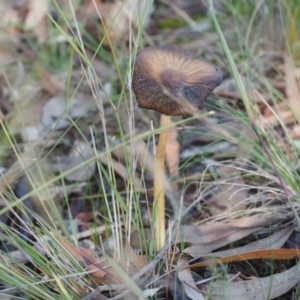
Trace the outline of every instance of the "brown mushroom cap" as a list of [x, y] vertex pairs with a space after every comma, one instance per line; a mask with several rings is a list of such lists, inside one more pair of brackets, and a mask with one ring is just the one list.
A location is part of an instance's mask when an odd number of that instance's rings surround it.
[[200, 107], [205, 99], [222, 80], [222, 74], [220, 69], [200, 58], [196, 57], [188, 51], [176, 45], [164, 45], [145, 48], [138, 53], [136, 57], [133, 74], [133, 87], [138, 103], [139, 107], [154, 110], [163, 114], [177, 116], [182, 116], [193, 115]]

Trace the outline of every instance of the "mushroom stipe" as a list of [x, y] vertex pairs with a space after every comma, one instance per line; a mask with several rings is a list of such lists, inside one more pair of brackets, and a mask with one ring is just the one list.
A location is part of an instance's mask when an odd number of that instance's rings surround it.
[[165, 148], [167, 137], [167, 127], [170, 122], [170, 116], [187, 116], [195, 114], [199, 109], [205, 99], [222, 80], [222, 74], [220, 69], [202, 59], [195, 56], [187, 50], [175, 45], [163, 45], [144, 48], [137, 54], [133, 71], [133, 78], [132, 83], [133, 87], [139, 107], [154, 110], [162, 114], [160, 124], [162, 128], [156, 152], [154, 182], [154, 211], [156, 223], [155, 238], [157, 251], [161, 249], [165, 243], [165, 203], [164, 188], [165, 174], [164, 170]]

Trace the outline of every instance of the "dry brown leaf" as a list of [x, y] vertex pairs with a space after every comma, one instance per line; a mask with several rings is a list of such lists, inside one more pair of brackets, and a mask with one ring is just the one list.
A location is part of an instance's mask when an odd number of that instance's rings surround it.
[[64, 129], [74, 124], [71, 119], [75, 119], [80, 118], [84, 116], [85, 119], [89, 118], [93, 115], [93, 111], [91, 109], [95, 107], [95, 103], [93, 98], [83, 94], [77, 93], [73, 98], [69, 99], [63, 96], [59, 95], [54, 96], [47, 100], [43, 107], [42, 111], [41, 120], [43, 127], [47, 127], [47, 131], [46, 129], [43, 130], [48, 132], [50, 128], [58, 130], [59, 129]]
[[[139, 270], [143, 269], [147, 264], [146, 258], [144, 256], [140, 256], [136, 254], [130, 245], [126, 243], [125, 247], [124, 248], [124, 259], [116, 263], [126, 272], [126, 274], [130, 277], [131, 277], [135, 275]], [[113, 267], [107, 266], [106, 270], [107, 274], [104, 278], [100, 278], [96, 281], [100, 284], [109, 284], [124, 283], [124, 281], [120, 275]], [[145, 275], [150, 276], [149, 272]], [[101, 266], [105, 266], [102, 264], [101, 262]]]
[[[140, 23], [146, 26], [148, 18], [151, 12], [151, 6], [148, 5], [147, 1], [143, 0], [137, 1], [133, 0], [129, 0], [125, 2], [120, 0], [116, 0], [112, 3], [100, 3], [99, 10], [108, 28], [110, 28], [109, 32], [111, 37], [115, 40], [119, 39], [123, 39], [129, 37], [129, 30], [130, 26], [136, 26], [139, 19]], [[141, 20], [142, 17], [145, 20]], [[139, 14], [139, 18], [137, 17]]]
[[193, 300], [204, 300], [205, 298], [201, 292], [199, 291], [193, 278], [191, 272], [191, 270], [186, 268], [182, 269], [180, 269], [181, 266], [187, 264], [189, 260], [187, 257], [181, 257], [179, 260], [177, 265], [179, 269], [178, 274], [178, 278], [182, 283], [185, 291], [188, 297]]
[[48, 6], [46, 0], [29, 0], [28, 5], [28, 11], [24, 24], [25, 29], [28, 30], [33, 28], [39, 25], [40, 21], [45, 17]]
[[10, 112], [8, 121], [10, 128], [14, 134], [22, 132], [26, 128], [24, 127], [32, 126], [36, 128], [40, 120], [42, 113], [43, 107], [47, 100], [46, 98], [41, 96], [42, 89], [39, 83], [38, 83], [29, 75], [24, 77], [26, 78], [22, 78], [22, 83], [14, 89], [14, 93], [16, 93], [21, 101], [15, 101], [15, 105]]
[[190, 226], [186, 225], [182, 226], [182, 231], [181, 235], [184, 242], [193, 244], [191, 246], [186, 248], [184, 252], [189, 254], [194, 257], [201, 256], [214, 250], [238, 240], [254, 232], [272, 224], [279, 221], [273, 218], [272, 214], [266, 213], [248, 217], [243, 217], [237, 220], [232, 221], [229, 223], [217, 223], [201, 224], [197, 226]]
[[217, 215], [223, 213], [227, 211], [242, 211], [246, 208], [247, 202], [246, 200], [248, 196], [248, 188], [245, 188], [245, 183], [238, 170], [233, 166], [224, 165], [219, 165], [214, 171], [219, 178], [214, 181], [213, 190], [213, 194], [207, 201], [207, 205], [212, 215]]
[[265, 109], [263, 115], [260, 115], [259, 123], [264, 127], [274, 127], [282, 124], [287, 125], [294, 124], [294, 117], [300, 122], [300, 105], [298, 100], [300, 99], [300, 92], [298, 84], [297, 71], [290, 57], [286, 54], [284, 58], [285, 85], [284, 85], [287, 102], [277, 103], [276, 108], [268, 105]]
[[296, 75], [296, 71], [294, 65], [290, 56], [286, 54], [284, 58], [285, 80], [286, 96], [290, 106], [290, 108], [295, 118], [300, 122], [300, 105], [299, 101], [300, 97], [300, 92], [298, 82]]
[[290, 108], [288, 108], [286, 103], [278, 103], [276, 108], [276, 112], [273, 107], [269, 106], [264, 110], [263, 114], [260, 114], [258, 123], [263, 127], [272, 128], [282, 124], [288, 125], [290, 124], [294, 124], [294, 120], [292, 112]]
[[38, 64], [35, 62], [34, 61], [34, 65], [37, 70], [38, 74], [39, 72], [40, 80], [41, 84], [45, 90], [49, 95], [54, 95], [63, 94], [65, 89], [65, 85], [54, 76], [50, 74], [45, 70]]
[[[237, 230], [233, 233], [228, 236], [223, 236], [225, 237], [217, 241], [210, 243], [195, 243], [191, 246], [184, 249], [184, 253], [186, 253], [194, 257], [202, 256], [210, 252], [223, 246], [228, 245], [233, 242], [239, 240], [252, 233], [263, 228], [264, 227], [255, 227], [257, 228], [245, 229], [241, 229]], [[198, 239], [201, 240], [201, 233]]]
[[107, 275], [107, 273], [103, 270], [102, 266], [103, 267], [99, 262], [95, 262], [95, 263], [90, 265], [86, 268], [86, 272], [91, 274], [89, 275], [95, 280], [102, 280], [105, 275]]
[[173, 127], [168, 130], [168, 134], [167, 138], [165, 152], [166, 150], [166, 164], [168, 168], [170, 176], [171, 175], [175, 175], [176, 177], [179, 173], [179, 156], [180, 146], [176, 136], [178, 136], [177, 129], [176, 127]]
[[[16, 62], [18, 59], [18, 55], [17, 51], [18, 41], [13, 36], [8, 34], [4, 32], [0, 32], [0, 62], [1, 66], [3, 66]], [[3, 70], [0, 71], [3, 72]]]
[[29, 0], [28, 8], [28, 12], [24, 22], [24, 26], [25, 30], [32, 30], [39, 39], [42, 42], [46, 40], [47, 38], [47, 32], [46, 28], [47, 22], [45, 21], [46, 19], [46, 13], [48, 9], [48, 2], [45, 0]]
[[[147, 260], [145, 256], [141, 255], [137, 255], [136, 253], [131, 246], [127, 243], [126, 244], [124, 248], [124, 257], [125, 257], [127, 261], [125, 265], [124, 266], [129, 275], [132, 276], [147, 265]], [[127, 265], [128, 260], [131, 264], [131, 268], [129, 271], [128, 267], [128, 263]]]
[[240, 247], [226, 250], [212, 253], [209, 254], [209, 256], [221, 257], [233, 255], [241, 253], [248, 252], [261, 249], [272, 249], [281, 248], [283, 245], [287, 240], [293, 231], [294, 230], [294, 226], [290, 226], [283, 229], [275, 233], [270, 236], [263, 239], [261, 239], [257, 241], [249, 243], [247, 245]]
[[20, 18], [20, 16], [18, 12], [14, 7], [14, 3], [11, 1], [0, 1], [0, 13], [2, 17], [0, 23], [1, 28], [5, 28], [10, 34], [14, 35], [18, 30], [15, 25], [17, 24], [21, 24], [22, 22]]
[[[96, 165], [95, 156], [94, 152], [90, 145], [85, 141], [75, 140], [73, 144], [72, 150], [66, 155], [60, 155], [59, 158], [54, 157], [49, 165], [49, 169], [53, 172], [61, 172], [62, 175], [66, 172], [65, 177], [69, 181], [84, 182], [91, 178], [94, 173]], [[89, 161], [89, 163], [86, 162]]]
[[213, 300], [234, 300], [232, 299], [247, 300], [253, 299], [258, 300], [266, 300], [273, 299], [280, 296], [284, 294], [300, 282], [300, 277], [299, 266], [296, 265], [292, 268], [284, 272], [267, 277], [261, 278], [256, 278], [249, 280], [245, 281], [231, 282], [233, 281], [226, 282], [222, 281], [216, 282], [213, 287], [213, 292], [211, 293], [209, 298]]
[[249, 252], [241, 253], [224, 257], [216, 258], [211, 259], [192, 264], [185, 267], [186, 268], [195, 268], [214, 265], [215, 264], [225, 264], [233, 262], [245, 261], [261, 259], [276, 260], [288, 260], [293, 259], [300, 256], [300, 249], [262, 249], [260, 250], [254, 250]]
[[141, 239], [141, 235], [145, 237], [146, 241], [148, 241], [153, 237], [152, 233], [153, 234], [152, 230], [149, 228], [144, 228], [142, 234], [140, 230], [135, 230], [131, 232], [130, 239], [130, 243], [131, 247], [139, 249], [143, 247], [143, 242]]
[[80, 247], [81, 246], [75, 246], [75, 245], [68, 242], [62, 238], [61, 237], [57, 237], [59, 241], [68, 252], [78, 261], [85, 261], [86, 258], [93, 262], [95, 261], [95, 258], [92, 250]]
[[96, 279], [101, 279], [108, 274], [107, 273], [107, 272], [103, 270], [102, 265], [103, 263], [100, 264], [94, 256], [93, 251], [89, 250], [90, 249], [83, 248], [78, 246], [78, 247], [66, 241], [61, 238], [57, 238], [64, 247], [76, 260], [84, 262], [90, 264], [90, 266], [86, 270], [90, 272], [93, 271], [90, 275]]
[[[236, 82], [234, 78], [230, 78], [228, 79], [224, 79], [221, 84], [217, 87], [215, 88], [214, 93], [222, 97], [224, 97], [236, 99], [241, 99], [241, 97], [237, 87]], [[261, 98], [259, 97], [259, 93], [257, 90], [258, 86], [255, 86], [255, 83], [251, 82], [246, 78], [245, 77], [241, 77], [242, 80], [245, 88], [246, 94], [247, 92], [248, 97], [256, 103], [260, 103], [261, 102]]]
[[[210, 223], [200, 224], [196, 226], [196, 227], [201, 234], [202, 239], [207, 243], [213, 243], [227, 236], [234, 234], [238, 231], [242, 229], [251, 229], [258, 230], [258, 228], [270, 225], [274, 223], [278, 222], [278, 219], [274, 218], [271, 213], [265, 212], [266, 213], [261, 213], [250, 217], [246, 216], [230, 221], [227, 223], [217, 222], [219, 223]], [[195, 237], [192, 236], [191, 242], [195, 241]]]
[[[205, 145], [205, 151], [214, 152], [218, 151], [219, 153], [214, 154], [214, 157], [232, 156], [245, 158], [245, 156], [249, 155], [254, 147], [256, 139], [256, 136], [251, 128], [241, 122], [236, 121], [238, 120], [226, 121], [225, 127], [214, 124], [209, 118], [205, 118], [206, 123], [206, 127], [209, 132], [213, 132], [217, 134], [211, 135], [204, 135], [201, 139], [211, 140], [212, 145]], [[219, 140], [219, 137], [224, 137], [226, 141], [218, 141], [218, 143], [212, 143], [213, 142]], [[235, 147], [233, 153], [231, 154], [231, 147]], [[217, 149], [219, 144], [221, 145], [221, 149]], [[239, 148], [236, 151], [236, 145]], [[222, 145], [224, 147], [222, 150]]]

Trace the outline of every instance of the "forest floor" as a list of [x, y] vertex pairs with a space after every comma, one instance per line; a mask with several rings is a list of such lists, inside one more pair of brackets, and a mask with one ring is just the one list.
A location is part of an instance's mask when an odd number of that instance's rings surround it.
[[[0, 299], [193, 299], [232, 300], [299, 299], [300, 267], [297, 260], [300, 246], [299, 190], [300, 182], [300, 11], [296, 0], [229, 0], [120, 1], [84, 0], [17, 0], [0, 2], [1, 19], [0, 42], [0, 217]], [[158, 112], [139, 108], [131, 84], [136, 53], [145, 47], [166, 44], [178, 45], [220, 68], [223, 75], [223, 81], [204, 102], [202, 108], [192, 116], [172, 117], [169, 126], [160, 127]], [[167, 131], [165, 173], [161, 183], [165, 191], [166, 205], [162, 212], [166, 226], [166, 243], [159, 248], [156, 243], [158, 213], [155, 205], [153, 182], [158, 175], [156, 167], [156, 145], [162, 131]]]

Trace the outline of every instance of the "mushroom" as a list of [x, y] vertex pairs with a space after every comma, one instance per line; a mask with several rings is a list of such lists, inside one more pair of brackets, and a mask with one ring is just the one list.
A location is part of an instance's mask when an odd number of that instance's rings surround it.
[[165, 208], [164, 185], [164, 170], [165, 148], [167, 137], [167, 131], [166, 127], [170, 122], [170, 116], [190, 116], [195, 114], [201, 106], [203, 101], [222, 80], [222, 74], [220, 69], [202, 59], [195, 56], [187, 50], [175, 45], [163, 45], [144, 48], [138, 53], [135, 60], [132, 82], [133, 87], [139, 107], [154, 110], [161, 113], [160, 125], [162, 129], [157, 147], [155, 164], [154, 185], [154, 206], [156, 209], [156, 246], [158, 250], [162, 248], [165, 242]]

